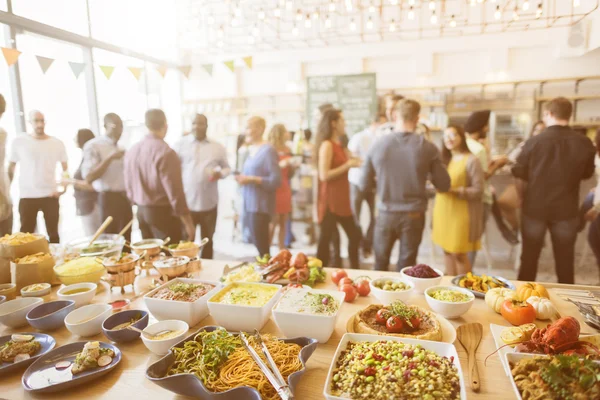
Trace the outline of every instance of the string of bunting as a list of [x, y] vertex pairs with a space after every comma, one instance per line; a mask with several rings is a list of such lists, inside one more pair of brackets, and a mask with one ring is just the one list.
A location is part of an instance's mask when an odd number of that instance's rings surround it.
[[[23, 54], [19, 50], [12, 48], [0, 47], [6, 63], [9, 67], [16, 64], [19, 58]], [[35, 55], [37, 61], [44, 75], [57, 60], [52, 58]], [[87, 64], [83, 63], [68, 61], [68, 64], [76, 80], [85, 69]], [[106, 79], [109, 81], [117, 67], [112, 65], [104, 65], [96, 64]], [[135, 67], [126, 67], [137, 81], [139, 81], [145, 68]], [[186, 79], [189, 78], [193, 68], [190, 64], [176, 68]], [[170, 68], [163, 65], [155, 65], [154, 70], [159, 73], [163, 79]], [[232, 72], [235, 72], [236, 63], [236, 59], [221, 62], [223, 65]], [[213, 74], [215, 64], [203, 64], [199, 66], [211, 77]], [[249, 69], [253, 69], [253, 58], [251, 56], [241, 58], [241, 62]]]

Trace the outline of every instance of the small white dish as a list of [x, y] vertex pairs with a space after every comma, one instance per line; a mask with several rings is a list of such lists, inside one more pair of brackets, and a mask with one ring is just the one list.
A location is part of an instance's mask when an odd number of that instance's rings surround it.
[[[59, 289], [57, 293], [57, 297], [62, 300], [73, 300], [75, 303], [75, 308], [81, 307], [90, 303], [96, 293], [97, 288], [97, 284], [87, 282], [89, 283], [79, 283], [66, 286]], [[87, 291], [73, 294], [64, 294], [76, 289], [88, 289]]]
[[70, 332], [81, 337], [93, 336], [102, 332], [102, 324], [107, 317], [111, 315], [112, 307], [106, 304], [90, 304], [75, 310], [68, 314], [65, 320], [65, 325]]
[[431, 268], [440, 276], [433, 278], [419, 278], [410, 276], [405, 273], [405, 271], [413, 267], [405, 267], [400, 271], [401, 277], [414, 283], [415, 287], [414, 290], [418, 293], [424, 293], [424, 291], [430, 287], [435, 286], [440, 284], [444, 274], [442, 271], [436, 268]]
[[[39, 284], [34, 284], [23, 287], [20, 292], [22, 297], [39, 297], [44, 296], [50, 293], [51, 289], [51, 285], [48, 283], [37, 283]], [[39, 286], [39, 289], [35, 290], [30, 289], [35, 286]]]
[[[182, 340], [186, 337], [189, 329], [189, 325], [186, 322], [177, 320], [163, 320], [146, 327], [141, 335], [142, 340], [145, 346], [152, 352], [158, 355], [164, 355], [169, 352], [170, 348]], [[155, 334], [167, 330], [178, 332], [182, 332], [173, 338], [158, 340], [152, 340], [146, 337], [144, 333]]]
[[[434, 286], [425, 290], [425, 298], [430, 308], [435, 312], [447, 318], [457, 318], [466, 313], [473, 305], [475, 297], [471, 291], [454, 286]], [[453, 302], [438, 300], [433, 297], [429, 294], [437, 290], [445, 290], [443, 289], [459, 292], [468, 296], [469, 300], [465, 302]]]
[[5, 302], [0, 305], [0, 323], [11, 328], [18, 328], [27, 325], [26, 314], [35, 307], [44, 302], [44, 299], [36, 297], [26, 297]]
[[[403, 278], [387, 277], [381, 277], [369, 281], [371, 292], [383, 305], [388, 305], [395, 301], [400, 300], [406, 303], [413, 293], [415, 285], [412, 281]], [[391, 291], [380, 289], [375, 286], [376, 283], [384, 282], [391, 281], [395, 283], [401, 283], [409, 287], [408, 289], [401, 291]]]
[[[343, 303], [345, 295], [344, 292], [339, 291], [321, 290], [315, 289], [293, 288], [287, 290], [273, 309], [273, 319], [286, 338], [302, 337], [303, 336], [313, 338], [322, 343], [327, 342], [331, 336], [335, 328], [335, 324]], [[283, 309], [279, 307], [287, 296], [299, 296], [309, 293], [326, 294], [330, 295], [337, 301], [338, 305], [336, 312], [332, 315], [316, 314], [308, 312], [301, 312]]]

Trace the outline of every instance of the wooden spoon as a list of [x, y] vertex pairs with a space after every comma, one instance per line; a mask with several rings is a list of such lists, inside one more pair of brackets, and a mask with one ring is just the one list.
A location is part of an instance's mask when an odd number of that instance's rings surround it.
[[482, 337], [483, 326], [479, 323], [468, 323], [458, 327], [457, 332], [457, 338], [466, 351], [468, 356], [468, 369], [471, 382], [471, 387], [474, 392], [479, 392], [480, 388], [480, 383], [479, 374], [475, 357], [477, 349], [481, 341]]
[[108, 226], [113, 220], [113, 216], [108, 216], [101, 226], [98, 229], [90, 241], [87, 247], [92, 246], [92, 245], [95, 240], [103, 233]]

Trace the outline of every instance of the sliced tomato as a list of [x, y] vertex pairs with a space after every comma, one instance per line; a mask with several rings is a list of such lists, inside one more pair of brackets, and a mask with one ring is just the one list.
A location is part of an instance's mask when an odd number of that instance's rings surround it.
[[341, 269], [337, 269], [333, 271], [332, 270], [331, 276], [332, 280], [335, 285], [338, 285], [340, 280], [343, 278], [347, 277], [347, 274], [345, 270]]
[[391, 314], [389, 310], [385, 308], [381, 308], [376, 314], [376, 322], [382, 325], [385, 325], [387, 320], [390, 316]]
[[404, 325], [402, 320], [399, 316], [392, 315], [387, 319], [386, 324], [386, 328], [389, 333], [401, 333]]

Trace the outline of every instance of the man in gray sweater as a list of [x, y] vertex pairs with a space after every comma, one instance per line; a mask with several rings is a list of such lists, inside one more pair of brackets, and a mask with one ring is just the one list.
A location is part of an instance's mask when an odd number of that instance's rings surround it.
[[376, 222], [374, 236], [375, 270], [387, 270], [391, 252], [396, 240], [400, 240], [400, 254], [397, 264], [398, 271], [407, 266], [415, 265], [425, 223], [425, 213], [427, 206], [426, 182], [428, 177], [439, 192], [447, 192], [450, 188], [450, 178], [441, 160], [438, 148], [420, 135], [415, 134], [421, 106], [418, 102], [408, 99], [403, 99], [396, 104], [392, 112], [392, 118], [394, 122], [394, 132], [380, 138], [371, 148], [364, 161], [361, 188], [364, 192], [376, 186], [379, 214]]

